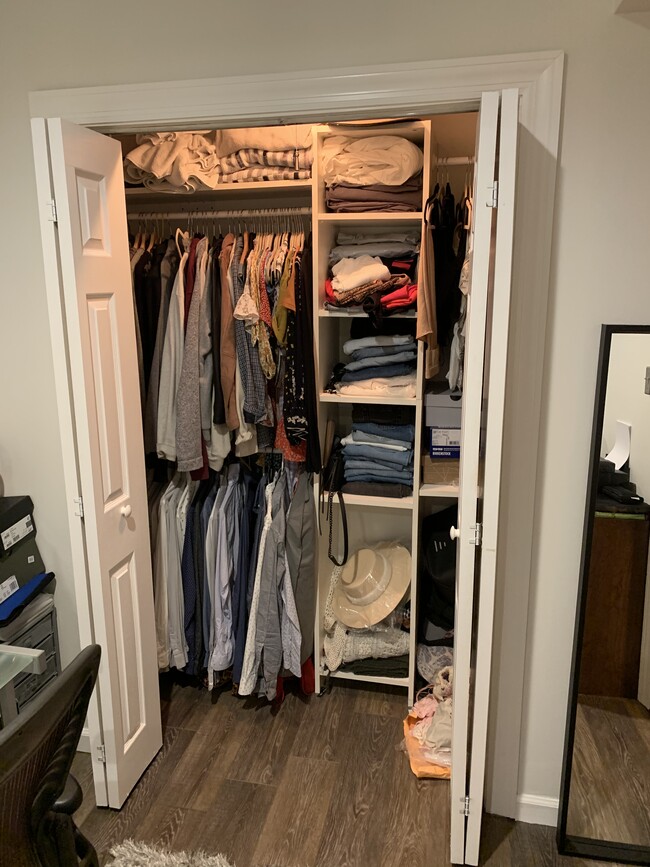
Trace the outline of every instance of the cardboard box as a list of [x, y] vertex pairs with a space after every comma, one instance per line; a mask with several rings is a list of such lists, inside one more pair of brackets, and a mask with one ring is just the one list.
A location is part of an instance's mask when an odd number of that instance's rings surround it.
[[422, 457], [422, 481], [424, 484], [459, 485], [459, 474], [460, 462], [458, 458], [446, 459], [432, 459], [427, 454]]
[[6, 557], [18, 546], [36, 537], [36, 529], [33, 518], [33, 502], [29, 496], [17, 496], [15, 497], [0, 497], [0, 558]]
[[461, 430], [458, 428], [429, 428], [429, 453], [431, 458], [460, 458], [460, 446]]
[[46, 570], [35, 540], [30, 538], [13, 547], [10, 554], [0, 560], [0, 601], [2, 601], [26, 583], [32, 578]]

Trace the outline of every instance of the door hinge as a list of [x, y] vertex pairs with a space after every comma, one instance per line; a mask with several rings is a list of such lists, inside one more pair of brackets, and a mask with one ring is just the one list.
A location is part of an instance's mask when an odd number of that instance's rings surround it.
[[48, 220], [56, 224], [58, 222], [57, 213], [56, 203], [54, 199], [53, 199], [48, 202]]
[[84, 511], [83, 499], [81, 496], [72, 499], [75, 504], [75, 515], [81, 518], [85, 517], [84, 516]]
[[98, 744], [96, 748], [97, 756], [97, 760], [102, 763], [106, 765], [106, 749], [104, 744]]
[[471, 545], [481, 546], [482, 540], [482, 523], [478, 523], [470, 527], [472, 531], [473, 535], [469, 540]]
[[464, 808], [463, 812], [465, 817], [469, 817], [470, 813], [470, 799], [467, 795], [464, 799]]
[[495, 180], [492, 185], [488, 186], [488, 197], [486, 205], [491, 208], [496, 208], [498, 204], [498, 181]]

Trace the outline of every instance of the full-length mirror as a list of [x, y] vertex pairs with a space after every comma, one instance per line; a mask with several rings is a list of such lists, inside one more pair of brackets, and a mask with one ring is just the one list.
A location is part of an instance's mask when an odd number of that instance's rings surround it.
[[650, 326], [603, 326], [602, 331], [580, 580], [557, 845], [566, 854], [615, 859], [620, 862], [650, 864], [650, 591], [648, 587], [648, 552], [650, 532]]

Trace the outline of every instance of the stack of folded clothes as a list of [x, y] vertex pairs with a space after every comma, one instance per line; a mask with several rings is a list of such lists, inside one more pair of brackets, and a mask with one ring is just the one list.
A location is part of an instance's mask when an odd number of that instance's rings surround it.
[[353, 359], [344, 365], [337, 366], [335, 373], [335, 391], [341, 394], [415, 398], [416, 394], [416, 380], [417, 348], [415, 338], [411, 335], [379, 335], [346, 341], [343, 347], [344, 353]]
[[336, 365], [328, 390], [345, 395], [361, 395], [414, 398], [416, 394], [416, 381], [417, 347], [415, 339], [412, 335], [379, 335], [345, 341], [343, 348], [345, 354], [353, 358], [349, 363]]
[[354, 489], [359, 493], [396, 497], [411, 495], [413, 484], [413, 452], [414, 430], [413, 424], [392, 425], [373, 422], [358, 422], [353, 424], [352, 432], [342, 439], [344, 461], [345, 489], [350, 492], [347, 483], [366, 486], [364, 490]]
[[124, 162], [125, 179], [127, 183], [143, 185], [152, 190], [168, 192], [190, 192], [206, 189], [213, 189], [222, 184], [249, 181], [294, 180], [311, 178], [312, 153], [310, 125], [289, 125], [281, 127], [248, 128], [210, 131], [148, 133], [136, 136], [137, 146], [126, 155]]
[[379, 212], [415, 212], [422, 209], [422, 176], [418, 175], [399, 185], [393, 186], [374, 184], [366, 186], [357, 186], [349, 184], [333, 184], [326, 188], [326, 206], [329, 211], [342, 213]]
[[362, 232], [352, 233], [341, 229], [337, 237], [337, 246], [330, 252], [330, 264], [331, 278], [325, 282], [325, 305], [326, 309], [345, 308], [352, 312], [366, 312], [380, 320], [382, 314], [388, 315], [415, 307], [417, 303], [417, 286], [416, 281], [419, 244], [419, 230], [397, 230], [378, 232]]
[[400, 136], [381, 135], [359, 138], [333, 136], [325, 140], [322, 150], [322, 169], [326, 187], [326, 205], [331, 212], [404, 212], [422, 210], [422, 178], [423, 154], [416, 144]]
[[[377, 257], [363, 255], [356, 258], [345, 258], [338, 261], [332, 268], [332, 279], [326, 281], [326, 300], [332, 307], [348, 307], [362, 304], [367, 298], [376, 294], [381, 297], [392, 295], [394, 291], [410, 286], [408, 274], [391, 274], [387, 266]], [[417, 287], [413, 287], [417, 295]]]

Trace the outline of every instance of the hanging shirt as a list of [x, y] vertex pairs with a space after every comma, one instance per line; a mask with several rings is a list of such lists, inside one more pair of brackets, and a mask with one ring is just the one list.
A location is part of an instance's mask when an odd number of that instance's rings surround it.
[[235, 324], [233, 316], [232, 294], [229, 288], [229, 271], [235, 237], [231, 232], [224, 239], [219, 257], [220, 271], [221, 299], [220, 342], [221, 351], [220, 362], [220, 372], [222, 389], [227, 425], [229, 430], [236, 430], [239, 425], [236, 396], [236, 380], [237, 358], [235, 339]]
[[154, 346], [145, 408], [144, 427], [144, 434], [145, 454], [156, 453], [157, 426], [159, 397], [159, 389], [162, 357], [169, 310], [179, 258], [174, 240], [167, 241], [167, 249], [160, 265], [160, 302], [158, 313]]
[[432, 229], [425, 214], [424, 233], [424, 240], [421, 248], [418, 268], [417, 309], [417, 321], [416, 338], [426, 343], [425, 363], [425, 378], [429, 379], [434, 377], [439, 369], [439, 353], [437, 332], [436, 296], [435, 273], [435, 262]]
[[182, 367], [176, 397], [176, 426], [175, 435], [177, 469], [183, 471], [197, 470], [203, 466], [202, 437], [202, 424], [200, 398], [200, 379], [199, 336], [201, 300], [204, 294], [207, 268], [207, 239], [203, 238], [194, 245], [196, 260], [194, 285], [186, 323]]
[[234, 651], [234, 637], [232, 611], [232, 588], [234, 581], [239, 550], [239, 514], [241, 507], [241, 492], [238, 480], [240, 466], [234, 465], [230, 467], [226, 491], [219, 507], [215, 560], [213, 566], [212, 619], [211, 632], [212, 636], [210, 660], [208, 667], [209, 685], [214, 672], [224, 671], [232, 666]]
[[[251, 336], [244, 323], [241, 319], [235, 319], [235, 339], [238, 365], [240, 373], [244, 395], [243, 409], [245, 420], [249, 422], [259, 421], [265, 414], [265, 407], [266, 387], [265, 380], [261, 367], [258, 353], [253, 346]], [[243, 295], [246, 276], [246, 261], [241, 261], [244, 250], [244, 240], [241, 236], [236, 241], [230, 268], [230, 278], [233, 294], [235, 309]]]
[[187, 253], [185, 253], [181, 259], [176, 276], [171, 299], [161, 365], [157, 428], [157, 453], [159, 457], [171, 461], [176, 461], [176, 398], [182, 370], [184, 341], [183, 324], [184, 295], [183, 282], [183, 274]]
[[167, 541], [168, 535], [167, 510], [170, 498], [177, 489], [178, 477], [174, 476], [159, 501], [158, 531], [156, 536], [153, 563], [154, 603], [158, 666], [160, 670], [166, 670], [169, 665], [168, 614], [167, 583], [168, 559], [168, 548]]
[[273, 494], [276, 482], [272, 480], [265, 488], [265, 500], [266, 508], [260, 536], [249, 616], [249, 622], [239, 691], [239, 695], [249, 695], [254, 691], [258, 678], [260, 659], [258, 655], [257, 628], [257, 619], [260, 603], [260, 580], [262, 572], [263, 561], [272, 520]]

